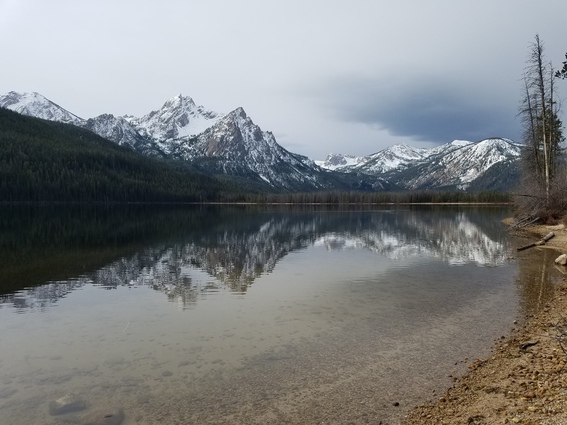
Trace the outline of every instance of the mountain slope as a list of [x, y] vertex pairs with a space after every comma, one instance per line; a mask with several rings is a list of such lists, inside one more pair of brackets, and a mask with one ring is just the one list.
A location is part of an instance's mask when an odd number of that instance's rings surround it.
[[12, 91], [4, 95], [0, 96], [0, 107], [9, 109], [24, 115], [30, 116], [43, 119], [77, 125], [81, 125], [84, 120], [68, 111], [36, 92], [28, 93], [19, 93]]
[[87, 130], [71, 125], [24, 116], [0, 107], [0, 202], [65, 202], [187, 202], [219, 199], [224, 188], [215, 180], [200, 173], [191, 172], [179, 163], [175, 164], [151, 159], [133, 151], [119, 146]]
[[[356, 188], [357, 181], [350, 176], [332, 175], [319, 168], [314, 162], [303, 156], [290, 153], [277, 143], [272, 133], [262, 131], [246, 114], [241, 107], [225, 115], [221, 115], [196, 105], [191, 98], [179, 95], [167, 101], [160, 109], [139, 118], [130, 116], [115, 117], [109, 113], [87, 120], [76, 119], [74, 124], [88, 129], [120, 145], [129, 147], [148, 156], [161, 157], [182, 160], [211, 175], [233, 176], [246, 186], [269, 191], [310, 191], [324, 189], [341, 189], [348, 190]], [[63, 109], [53, 113], [54, 103], [42, 97], [36, 108], [20, 108], [22, 113], [58, 121], [63, 114]], [[12, 109], [15, 104], [24, 104], [34, 96], [12, 92], [0, 97], [0, 101]]]
[[[455, 148], [442, 150], [429, 156], [426, 161], [422, 161], [395, 173], [390, 173], [386, 178], [408, 190], [427, 189], [466, 190], [473, 187], [477, 190], [486, 190], [497, 187], [509, 189], [515, 184], [515, 179], [518, 175], [518, 162], [520, 154], [521, 146], [507, 139], [493, 138], [474, 143], [467, 143]], [[508, 174], [500, 175], [501, 183], [496, 180], [498, 175], [497, 169], [501, 171], [506, 170]], [[509, 184], [502, 184], [505, 180]]]
[[177, 160], [196, 168], [204, 173], [234, 181], [256, 190], [271, 192], [285, 191], [298, 192], [325, 190], [346, 190], [385, 191], [446, 189], [451, 190], [508, 190], [515, 185], [519, 174], [517, 168], [520, 146], [509, 140], [496, 138], [473, 143], [458, 140], [429, 149], [416, 148], [401, 143], [364, 157], [330, 154], [325, 161], [316, 161], [288, 151], [279, 145], [271, 132], [265, 132], [249, 118], [242, 107], [223, 115], [198, 106], [190, 97], [179, 95], [167, 100], [162, 107], [139, 118], [131, 116], [117, 117], [107, 113], [85, 121], [38, 94], [11, 92], [0, 97], [0, 105], [24, 114], [73, 124], [90, 130], [103, 137], [147, 156]]
[[141, 135], [156, 141], [162, 145], [161, 147], [166, 154], [170, 154], [170, 145], [174, 145], [176, 139], [183, 139], [190, 138], [199, 134], [215, 124], [221, 119], [222, 115], [211, 111], [206, 110], [203, 106], [197, 106], [192, 98], [180, 94], [165, 102], [161, 109], [152, 112], [140, 118], [128, 117], [127, 118]]
[[150, 138], [142, 136], [130, 122], [122, 117], [116, 117], [111, 114], [103, 114], [93, 118], [89, 119], [80, 124], [81, 126], [103, 137], [116, 143], [121, 146], [125, 146], [130, 148], [147, 156], [164, 157], [166, 156], [162, 149], [155, 141]]
[[202, 171], [216, 175], [225, 175], [234, 176], [261, 185], [270, 190], [307, 191], [337, 188], [349, 189], [348, 184], [324, 172], [312, 161], [305, 157], [291, 153], [279, 145], [271, 132], [265, 132], [248, 117], [244, 109], [240, 107], [225, 115], [221, 115], [196, 105], [191, 98], [179, 95], [166, 102], [160, 110], [152, 112], [141, 118], [128, 117], [129, 121], [140, 134], [155, 141], [162, 151], [169, 157], [183, 160], [191, 163]]
[[394, 145], [376, 153], [365, 157], [350, 157], [331, 154], [320, 166], [330, 170], [339, 170], [346, 173], [359, 173], [375, 176], [381, 176], [396, 187], [406, 190], [423, 190], [438, 189], [461, 190], [508, 190], [516, 184], [519, 177], [518, 162], [521, 146], [508, 139], [492, 138], [474, 143], [458, 140], [429, 149], [419, 149], [403, 144]]
[[450, 143], [429, 149], [423, 148], [417, 148], [404, 144], [399, 144], [393, 145], [373, 154], [361, 157], [339, 154], [330, 153], [324, 161], [315, 161], [320, 167], [327, 170], [347, 172], [362, 172], [368, 174], [379, 174], [388, 172], [396, 169], [400, 170], [421, 161], [425, 160], [431, 156], [443, 153], [448, 153], [453, 150], [470, 143], [470, 142], [457, 140]]
[[206, 169], [216, 174], [228, 174], [264, 182], [273, 188], [281, 190], [300, 190], [329, 189], [335, 187], [339, 182], [330, 180], [329, 176], [305, 157], [290, 153], [277, 143], [272, 133], [262, 131], [246, 114], [242, 108], [238, 108], [217, 121], [217, 123], [196, 137], [180, 140], [177, 146], [178, 150], [170, 154], [185, 160], [191, 161], [202, 170]]
[[428, 156], [428, 150], [416, 148], [403, 144], [398, 144], [389, 147], [379, 152], [369, 156], [367, 161], [356, 166], [352, 169], [369, 174], [380, 174], [397, 169], [402, 169], [413, 163], [426, 159]]

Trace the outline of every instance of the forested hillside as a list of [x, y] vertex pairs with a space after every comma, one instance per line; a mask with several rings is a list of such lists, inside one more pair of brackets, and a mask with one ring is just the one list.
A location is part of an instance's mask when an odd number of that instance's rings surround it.
[[188, 168], [186, 164], [149, 159], [127, 148], [121, 147], [88, 131], [74, 126], [27, 117], [0, 107], [0, 202], [190, 202], [213, 201], [235, 196], [235, 190], [231, 183], [219, 181]]

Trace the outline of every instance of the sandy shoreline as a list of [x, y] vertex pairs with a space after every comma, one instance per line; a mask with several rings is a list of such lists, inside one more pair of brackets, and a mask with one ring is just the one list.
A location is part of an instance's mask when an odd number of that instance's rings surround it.
[[[417, 407], [402, 421], [402, 425], [429, 424], [529, 424], [556, 425], [567, 424], [567, 306], [567, 282], [555, 287], [555, 294], [542, 310], [527, 319], [522, 326], [512, 331], [509, 337], [498, 342], [493, 349], [493, 355], [486, 359], [477, 360], [469, 366], [469, 371], [433, 403]], [[534, 241], [552, 231], [556, 234], [545, 246], [533, 249], [553, 249], [558, 254], [567, 252], [567, 231], [561, 226], [533, 226], [528, 230], [534, 237]]]

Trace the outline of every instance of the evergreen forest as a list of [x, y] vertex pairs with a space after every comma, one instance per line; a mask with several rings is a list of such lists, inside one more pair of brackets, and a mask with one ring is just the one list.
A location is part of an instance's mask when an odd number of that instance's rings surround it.
[[148, 157], [103, 138], [88, 130], [71, 125], [25, 116], [0, 107], [0, 203], [169, 203], [242, 202], [264, 204], [327, 204], [331, 205], [397, 203], [501, 203], [510, 201], [510, 194], [495, 192], [479, 192], [475, 193], [440, 191], [403, 192], [341, 191], [330, 191], [299, 193], [274, 193], [243, 178], [226, 175], [209, 175], [187, 162]]
[[184, 163], [149, 158], [105, 139], [89, 131], [75, 126], [24, 116], [0, 107], [0, 202], [76, 202], [80, 203], [139, 202], [197, 202], [216, 201], [234, 196], [235, 188], [230, 182], [224, 182], [191, 169]]

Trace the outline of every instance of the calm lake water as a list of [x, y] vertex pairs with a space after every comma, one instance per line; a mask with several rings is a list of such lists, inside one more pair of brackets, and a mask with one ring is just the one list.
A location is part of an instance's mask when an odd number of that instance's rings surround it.
[[[515, 248], [523, 243], [509, 236], [500, 221], [511, 213], [506, 208], [436, 207], [344, 210], [240, 207], [128, 208], [5, 208], [0, 208], [0, 424], [50, 424], [81, 423], [81, 417], [97, 409], [123, 408], [125, 424], [172, 424], [387, 423], [395, 423], [413, 405], [432, 399], [476, 358], [488, 354], [494, 340], [510, 331], [515, 320], [535, 311], [551, 296], [558, 274], [550, 265], [555, 257], [548, 251], [529, 250], [516, 256]], [[76, 411], [54, 416], [49, 405], [66, 395], [78, 402]]]

